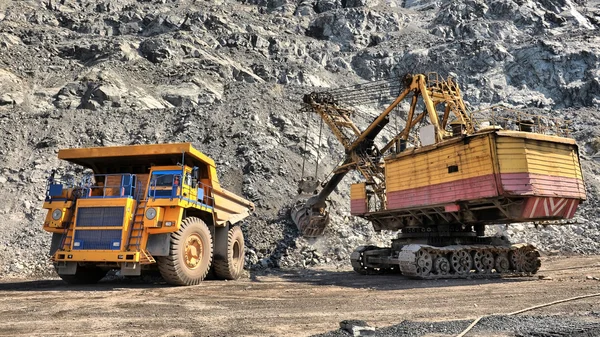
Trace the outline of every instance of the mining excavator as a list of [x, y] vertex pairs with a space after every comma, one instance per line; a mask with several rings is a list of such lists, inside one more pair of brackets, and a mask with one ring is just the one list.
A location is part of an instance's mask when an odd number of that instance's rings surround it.
[[[430, 73], [407, 76], [400, 80], [396, 99], [362, 131], [355, 122], [356, 110], [342, 103], [350, 97], [341, 91], [315, 92], [305, 95], [303, 100], [305, 108], [317, 114], [344, 147], [345, 159], [322, 184], [311, 184], [304, 180], [301, 189], [311, 197], [300, 199], [292, 208], [290, 215], [304, 237], [317, 237], [322, 235], [329, 221], [327, 199], [349, 171], [358, 171], [364, 181], [350, 185], [350, 214], [369, 220], [376, 231], [386, 230], [399, 231], [389, 247], [360, 246], [350, 255], [354, 271], [363, 274], [397, 271], [412, 278], [425, 279], [532, 275], [540, 269], [540, 254], [531, 244], [510, 244], [504, 236], [485, 236], [485, 229], [487, 225], [527, 222], [546, 224], [568, 221], [573, 218], [579, 205], [586, 197], [577, 145], [569, 136], [566, 122], [541, 115], [530, 115], [498, 106], [476, 112], [467, 109], [456, 80]], [[410, 106], [405, 116], [405, 126], [395, 132], [384, 142], [381, 136], [390, 120], [390, 115], [404, 99], [410, 99]], [[373, 85], [364, 90], [373, 92]]]

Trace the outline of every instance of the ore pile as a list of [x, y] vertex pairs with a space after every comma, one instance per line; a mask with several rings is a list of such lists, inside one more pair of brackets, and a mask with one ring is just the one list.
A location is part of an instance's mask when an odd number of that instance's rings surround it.
[[[600, 325], [597, 312], [592, 312], [584, 315], [571, 317], [557, 316], [535, 316], [531, 315], [515, 316], [496, 315], [483, 318], [467, 335], [480, 336], [506, 336], [529, 337], [586, 337], [597, 336], [600, 332]], [[365, 335], [376, 337], [414, 337], [435, 335], [436, 336], [456, 336], [466, 329], [472, 322], [471, 320], [459, 320], [455, 321], [428, 322], [424, 321], [404, 321], [399, 324], [378, 329], [374, 332]], [[323, 334], [316, 335], [312, 337], [341, 337], [352, 336], [342, 329]]]

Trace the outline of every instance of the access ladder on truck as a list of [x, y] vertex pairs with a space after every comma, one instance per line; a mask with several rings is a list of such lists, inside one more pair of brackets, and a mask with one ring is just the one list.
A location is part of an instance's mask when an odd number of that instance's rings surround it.
[[150, 264], [155, 263], [155, 260], [147, 250], [141, 248], [144, 226], [143, 224], [145, 207], [147, 203], [147, 199], [144, 194], [144, 190], [143, 186], [139, 185], [136, 192], [136, 210], [133, 216], [132, 222], [129, 227], [128, 236], [126, 243], [126, 250], [132, 252], [140, 252], [140, 264]]

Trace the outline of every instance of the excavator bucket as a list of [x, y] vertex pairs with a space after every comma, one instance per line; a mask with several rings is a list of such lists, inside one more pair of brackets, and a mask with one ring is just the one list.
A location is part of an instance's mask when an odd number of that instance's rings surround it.
[[329, 213], [323, 208], [314, 208], [309, 206], [311, 198], [307, 200], [298, 200], [291, 210], [291, 217], [299, 230], [304, 237], [317, 237], [322, 235], [329, 222]]

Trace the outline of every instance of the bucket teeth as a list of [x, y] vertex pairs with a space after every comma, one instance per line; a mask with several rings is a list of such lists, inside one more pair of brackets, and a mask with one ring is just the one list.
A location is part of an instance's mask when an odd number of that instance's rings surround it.
[[315, 210], [309, 207], [307, 207], [305, 201], [299, 201], [291, 208], [291, 217], [299, 230], [304, 237], [317, 237], [323, 235], [325, 229], [329, 222], [329, 214], [325, 211]]

